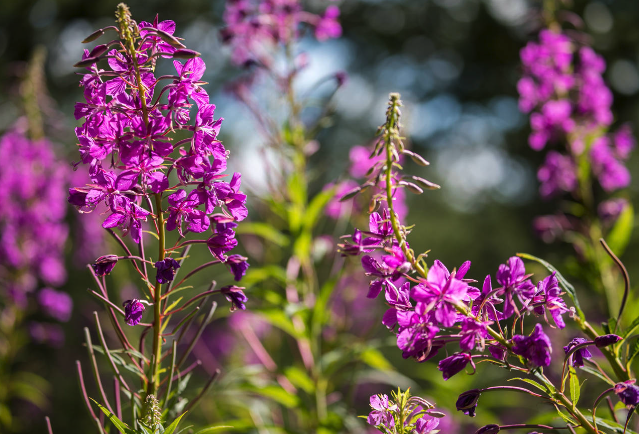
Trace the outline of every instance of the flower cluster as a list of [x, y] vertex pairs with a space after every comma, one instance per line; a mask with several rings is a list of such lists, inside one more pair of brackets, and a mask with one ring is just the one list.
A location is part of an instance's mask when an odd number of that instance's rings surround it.
[[587, 166], [607, 194], [626, 187], [630, 184], [630, 174], [624, 163], [629, 157], [636, 144], [629, 126], [625, 125], [613, 133], [606, 133], [613, 122], [612, 105], [612, 93], [605, 83], [602, 76], [605, 70], [605, 61], [588, 46], [581, 46], [567, 35], [554, 30], [544, 29], [539, 33], [539, 42], [530, 42], [521, 51], [521, 58], [524, 74], [518, 83], [520, 110], [530, 114], [531, 134], [528, 141], [532, 149], [540, 151], [550, 144], [565, 144], [565, 152], [550, 150], [543, 165], [539, 168], [540, 194], [544, 199], [568, 193], [579, 200], [586, 200], [584, 190], [587, 179], [582, 172]]
[[411, 396], [409, 390], [402, 392], [400, 390], [391, 393], [391, 400], [386, 394], [374, 395], [370, 397], [370, 405], [372, 409], [367, 418], [367, 422], [385, 434], [409, 433], [414, 434], [434, 434], [439, 432], [438, 428], [440, 421], [444, 414], [434, 410], [434, 406], [430, 403], [422, 398]]
[[[52, 144], [47, 139], [31, 140], [18, 127], [0, 138], [0, 194], [0, 279], [1, 297], [7, 299], [6, 304], [14, 304], [22, 308], [26, 306], [28, 294], [33, 293], [39, 286], [44, 285], [37, 295], [37, 300], [44, 313], [56, 320], [64, 322], [69, 320], [73, 304], [70, 295], [52, 288], [64, 284], [67, 277], [64, 262], [64, 250], [69, 230], [65, 218], [67, 210], [65, 195], [69, 172], [64, 164], [57, 162]], [[33, 337], [38, 341], [50, 341], [45, 336], [37, 333]]]
[[328, 6], [323, 15], [317, 15], [303, 10], [300, 0], [229, 0], [226, 5], [224, 20], [227, 26], [222, 32], [224, 42], [232, 45], [233, 49], [232, 59], [236, 64], [243, 65], [257, 63], [270, 69], [274, 61], [270, 53], [273, 47], [279, 45], [286, 45], [298, 39], [300, 35], [302, 23], [309, 25], [313, 28], [316, 39], [323, 41], [341, 36], [342, 30], [337, 20], [340, 13], [339, 8], [335, 5]]
[[[246, 195], [240, 191], [241, 175], [235, 172], [229, 181], [225, 180], [228, 152], [217, 138], [223, 120], [214, 118], [215, 105], [211, 103], [201, 81], [207, 67], [197, 52], [188, 49], [174, 36], [175, 22], [168, 20], [159, 22], [157, 16], [154, 22], [130, 23], [131, 47], [119, 48], [119, 41], [98, 45], [92, 50], [86, 50], [78, 66], [87, 68], [79, 83], [84, 89], [85, 102], [75, 104], [75, 118], [85, 120], [76, 130], [82, 164], [87, 166], [91, 182], [85, 186], [70, 188], [68, 200], [82, 212], [90, 212], [103, 203], [108, 208], [108, 214], [102, 225], [105, 229], [119, 228], [136, 243], [140, 243], [144, 224], [150, 217], [158, 227], [158, 213], [167, 212], [166, 230], [178, 232], [181, 238], [190, 233], [202, 233], [212, 230], [207, 242], [213, 255], [221, 262], [227, 262], [227, 253], [237, 245], [233, 227], [247, 216]], [[173, 58], [174, 74], [155, 77], [154, 70], [158, 57]], [[167, 283], [175, 266], [168, 258], [155, 264], [158, 270], [157, 282]], [[234, 261], [232, 266], [236, 279], [246, 271], [246, 261], [239, 265]], [[98, 68], [97, 63], [102, 59], [107, 59], [108, 69]], [[170, 187], [169, 176], [172, 172], [177, 177], [177, 184]], [[161, 199], [166, 192], [168, 205], [164, 210]], [[181, 133], [180, 140], [174, 141], [169, 134]], [[156, 198], [154, 208], [152, 198]]]

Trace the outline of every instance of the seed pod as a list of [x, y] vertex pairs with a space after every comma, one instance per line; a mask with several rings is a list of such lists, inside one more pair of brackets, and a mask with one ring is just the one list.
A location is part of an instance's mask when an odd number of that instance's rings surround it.
[[183, 49], [186, 48], [180, 41], [173, 36], [164, 31], [157, 29], [159, 30], [156, 30], [157, 35], [165, 42], [174, 47], [179, 49]]
[[80, 68], [83, 67], [88, 67], [98, 62], [100, 58], [96, 57], [89, 57], [87, 58], [82, 60], [73, 65], [76, 67]]
[[423, 189], [411, 182], [401, 181], [400, 184], [401, 185], [405, 187], [410, 191], [413, 193], [417, 194], [421, 194], [423, 193]]
[[202, 54], [194, 50], [188, 49], [177, 49], [173, 54], [173, 58], [176, 59], [191, 59], [197, 57], [198, 57]]
[[360, 186], [360, 191], [362, 192], [371, 187], [375, 186], [375, 183], [374, 183], [370, 181], [365, 183]]
[[88, 57], [98, 57], [105, 53], [108, 49], [108, 46], [106, 44], [102, 44], [95, 46], [91, 51]]
[[99, 29], [87, 37], [81, 42], [84, 43], [89, 43], [97, 39], [104, 34], [104, 30], [100, 29]]
[[417, 183], [421, 186], [427, 189], [432, 190], [440, 189], [441, 187], [440, 186], [425, 179], [420, 177], [414, 176], [410, 177]]
[[427, 411], [426, 413], [431, 416], [437, 418], [442, 418], [446, 416], [444, 413], [436, 411]]
[[350, 199], [354, 197], [361, 192], [361, 187], [358, 186], [348, 192], [343, 196], [341, 197], [339, 201], [342, 202]]

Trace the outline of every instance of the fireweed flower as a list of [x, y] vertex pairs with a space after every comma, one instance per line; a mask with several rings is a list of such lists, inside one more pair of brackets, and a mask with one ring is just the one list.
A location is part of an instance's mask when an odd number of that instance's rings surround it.
[[95, 272], [97, 276], [101, 277], [110, 274], [115, 267], [118, 261], [118, 255], [105, 255], [96, 259], [94, 263], [91, 266]]
[[548, 312], [552, 317], [557, 327], [561, 329], [565, 328], [565, 324], [562, 315], [570, 311], [562, 297], [563, 293], [560, 288], [554, 271], [552, 274], [538, 283], [536, 294], [532, 300], [533, 311], [539, 315], [544, 315]]
[[550, 365], [551, 358], [552, 346], [549, 338], [543, 331], [541, 324], [536, 324], [533, 330], [529, 336], [517, 335], [513, 336], [512, 340], [514, 344], [512, 348], [513, 353], [524, 357], [534, 364], [535, 366], [546, 367]]
[[390, 428], [395, 424], [393, 416], [391, 412], [395, 407], [390, 405], [388, 396], [384, 394], [385, 395], [374, 395], [370, 397], [370, 405], [373, 410], [369, 414], [367, 421], [369, 424], [374, 426], [383, 425]]
[[515, 313], [516, 309], [514, 295], [518, 296], [520, 300], [526, 300], [531, 298], [534, 294], [535, 287], [529, 279], [531, 275], [527, 275], [524, 264], [521, 258], [515, 256], [508, 259], [507, 264], [501, 264], [498, 269], [496, 278], [501, 287], [497, 294], [504, 294], [505, 296], [502, 318], [507, 319]]
[[[433, 410], [434, 406], [430, 403], [422, 398], [410, 395], [409, 391], [402, 392], [400, 390], [393, 392], [391, 400], [386, 394], [374, 395], [370, 397], [370, 405], [372, 409], [367, 418], [368, 423], [383, 432], [392, 433], [401, 432], [421, 434], [426, 434], [438, 432], [440, 431], [435, 429], [439, 426], [440, 418], [445, 417], [444, 413]], [[403, 426], [397, 424], [403, 424]]]
[[235, 281], [240, 281], [247, 271], [250, 265], [247, 261], [247, 258], [237, 254], [233, 254], [228, 256], [226, 262], [234, 276]]
[[444, 380], [447, 380], [458, 373], [465, 369], [469, 362], [472, 366], [472, 358], [470, 354], [466, 353], [455, 353], [439, 362], [438, 369], [442, 372]]
[[[584, 366], [584, 359], [591, 359], [592, 355], [586, 346], [573, 352], [569, 358], [569, 362], [572, 366], [577, 367]], [[567, 354], [575, 347], [582, 344], [589, 342], [587, 339], [581, 338], [573, 338], [568, 345], [563, 347], [565, 354]]]
[[155, 263], [156, 273], [156, 279], [158, 283], [164, 284], [173, 281], [176, 270], [180, 268], [180, 264], [174, 259], [170, 258], [166, 258], [163, 260]]
[[465, 300], [468, 288], [468, 284], [456, 277], [455, 273], [451, 274], [447, 269], [440, 261], [436, 260], [434, 264], [430, 269], [428, 273], [427, 281], [422, 284], [416, 285], [412, 290], [412, 296], [417, 302], [415, 311], [421, 314], [434, 309], [435, 319], [445, 327], [451, 327], [457, 320], [457, 312], [455, 306]]
[[245, 303], [248, 299], [243, 291], [244, 287], [238, 287], [234, 285], [224, 287], [220, 289], [221, 293], [225, 295], [227, 300], [231, 302], [231, 306], [230, 311], [233, 312], [237, 310], [237, 309], [244, 310], [246, 309]]
[[625, 382], [616, 384], [614, 387], [614, 391], [622, 402], [624, 404], [629, 407], [636, 407], [639, 403], [639, 387], [634, 385], [635, 381], [634, 379]]
[[67, 322], [71, 317], [73, 302], [70, 295], [65, 292], [59, 291], [52, 288], [43, 288], [38, 294], [38, 300], [41, 307], [46, 314], [61, 322]]
[[460, 394], [456, 402], [456, 407], [458, 411], [461, 411], [465, 414], [471, 417], [475, 417], [475, 414], [478, 403], [478, 400], [481, 395], [481, 391], [478, 389], [473, 389]]
[[123, 306], [125, 310], [125, 322], [130, 326], [135, 326], [141, 321], [142, 315], [146, 308], [144, 304], [137, 299], [133, 299], [131, 300], [127, 300], [123, 302]]

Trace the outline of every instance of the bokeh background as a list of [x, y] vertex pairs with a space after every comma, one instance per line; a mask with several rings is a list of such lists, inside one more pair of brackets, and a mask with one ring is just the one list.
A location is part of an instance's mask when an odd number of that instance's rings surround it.
[[[543, 156], [527, 147], [528, 118], [517, 109], [516, 82], [520, 74], [519, 51], [537, 32], [542, 22], [536, 0], [345, 0], [340, 2], [343, 37], [322, 44], [306, 39], [300, 48], [308, 54], [310, 64], [300, 81], [301, 92], [317, 79], [344, 70], [349, 78], [335, 96], [333, 124], [320, 134], [321, 149], [313, 156], [313, 190], [318, 191], [328, 182], [346, 176], [349, 148], [368, 143], [382, 119], [389, 91], [401, 92], [405, 104], [404, 133], [413, 147], [432, 163], [418, 173], [441, 185], [442, 190], [411, 198], [408, 222], [419, 224], [414, 232], [418, 250], [431, 249], [431, 257], [456, 265], [472, 259], [471, 275], [478, 279], [495, 272], [498, 265], [517, 252], [528, 252], [560, 265], [572, 252], [570, 246], [544, 243], [533, 234], [531, 223], [535, 216], [552, 212], [557, 204], [540, 201], [535, 173]], [[0, 2], [0, 132], [10, 128], [19, 114], [17, 83], [35, 47], [47, 47], [46, 82], [53, 105], [49, 135], [69, 162], [76, 160], [73, 104], [81, 98], [73, 65], [82, 54], [81, 40], [97, 28], [112, 24], [116, 1], [54, 0], [5, 0]], [[255, 195], [264, 190], [264, 157], [259, 151], [262, 138], [254, 132], [252, 118], [224, 87], [241, 72], [229, 62], [229, 50], [220, 44], [224, 0], [132, 0], [128, 3], [136, 19], [151, 21], [155, 15], [177, 22], [177, 34], [187, 39], [188, 47], [201, 52], [208, 68], [204, 77], [218, 116], [225, 117], [221, 138], [232, 155], [230, 168], [244, 173], [247, 189]], [[608, 67], [605, 77], [614, 93], [616, 123], [628, 122], [639, 132], [639, 2], [632, 0], [574, 0], [564, 6], [581, 16], [593, 47], [605, 57]], [[53, 401], [45, 413], [53, 416], [55, 432], [84, 432], [87, 425], [74, 376], [74, 360], [85, 358], [80, 327], [90, 324], [95, 305], [85, 291], [92, 285], [83, 264], [68, 264], [77, 268], [64, 288], [76, 301], [72, 319], [66, 326], [66, 344], [54, 353], [44, 349], [29, 355], [27, 362], [51, 381]], [[410, 379], [415, 391], [454, 411], [454, 399], [471, 381], [460, 375], [444, 384], [434, 364], [417, 365], [390, 348], [387, 353], [398, 371]], [[491, 422], [490, 416], [509, 411], [509, 417], [517, 421], [517, 412], [526, 412], [518, 395], [506, 404], [491, 401], [486, 395], [484, 421]], [[635, 233], [623, 257], [632, 277], [639, 276], [639, 238]], [[24, 428], [28, 432], [43, 432], [44, 424], [40, 412], [25, 404], [15, 411], [34, 416]], [[211, 338], [211, 346], [225, 347], [223, 335], [229, 327], [222, 318]], [[635, 178], [629, 190], [634, 203], [639, 195], [639, 180]], [[326, 0], [307, 1], [309, 10], [325, 8]], [[628, 164], [633, 175], [639, 174], [639, 158], [633, 157]], [[490, 373], [472, 383], [478, 388], [494, 379]], [[600, 301], [591, 292], [585, 303], [593, 309]], [[123, 291], [136, 291], [127, 287], [128, 275], [119, 276]], [[374, 309], [379, 303], [365, 299], [363, 309]], [[361, 414], [366, 413], [367, 398], [362, 399]], [[199, 416], [213, 423], [217, 415]], [[638, 316], [635, 308], [629, 316]]]

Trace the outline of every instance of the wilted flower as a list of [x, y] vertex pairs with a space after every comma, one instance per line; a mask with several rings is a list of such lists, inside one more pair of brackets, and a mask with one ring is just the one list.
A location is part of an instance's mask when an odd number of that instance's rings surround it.
[[[585, 346], [573, 352], [569, 358], [569, 362], [572, 366], [577, 367], [584, 366], [584, 359], [589, 359], [593, 356]], [[582, 344], [589, 342], [587, 339], [581, 338], [574, 338], [568, 345], [563, 347], [565, 353], [567, 354], [575, 347]]]
[[180, 268], [180, 264], [176, 260], [172, 258], [166, 258], [163, 260], [155, 263], [156, 273], [156, 279], [160, 284], [164, 284], [173, 281], [176, 270]]
[[145, 310], [145, 305], [137, 299], [130, 300], [126, 300], [123, 304], [125, 311], [125, 322], [130, 326], [135, 326], [141, 321], [142, 315]]

